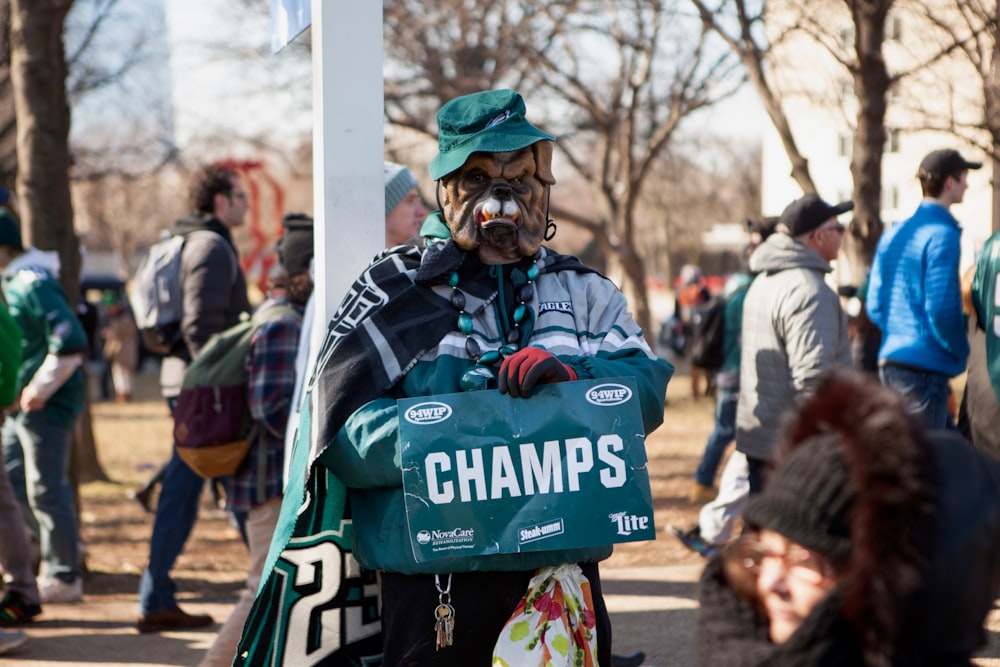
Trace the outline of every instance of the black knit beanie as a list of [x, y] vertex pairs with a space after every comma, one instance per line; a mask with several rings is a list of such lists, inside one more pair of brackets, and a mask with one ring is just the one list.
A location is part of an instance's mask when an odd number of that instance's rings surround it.
[[20, 229], [20, 224], [12, 213], [4, 207], [0, 207], [0, 246], [5, 246], [14, 248], [19, 250], [23, 249], [23, 244]]
[[745, 510], [744, 519], [749, 526], [773, 530], [806, 548], [824, 555], [836, 564], [845, 562], [851, 553], [851, 512], [856, 494], [851, 482], [842, 440], [838, 434], [825, 434], [812, 437], [800, 444], [771, 475], [761, 493], [752, 497]]
[[313, 217], [299, 213], [285, 215], [283, 222], [286, 231], [277, 242], [276, 247], [280, 263], [285, 270], [288, 276], [294, 276], [308, 270], [314, 253]]

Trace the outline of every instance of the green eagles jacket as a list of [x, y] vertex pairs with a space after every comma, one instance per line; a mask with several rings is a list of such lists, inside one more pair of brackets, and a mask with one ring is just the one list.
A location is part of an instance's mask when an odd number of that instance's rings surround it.
[[[84, 354], [87, 348], [87, 339], [83, 328], [70, 305], [58, 280], [58, 257], [55, 253], [29, 249], [8, 265], [3, 272], [2, 290], [11, 314], [23, 333], [22, 352], [23, 359], [17, 377], [17, 392], [21, 391], [36, 373], [49, 353], [58, 356], [74, 354]], [[78, 367], [69, 378], [47, 401], [43, 411], [49, 420], [65, 428], [71, 428], [83, 406], [84, 398], [84, 375]]]
[[[387, 393], [354, 411], [319, 458], [349, 489], [353, 521], [355, 558], [366, 568], [405, 574], [475, 571], [521, 571], [568, 562], [596, 562], [611, 556], [611, 545], [583, 549], [444, 558], [417, 563], [410, 547], [403, 495], [396, 403], [397, 399], [459, 392], [459, 377], [474, 364], [466, 349], [466, 336], [457, 329], [458, 310], [444, 311], [440, 317], [448, 321], [447, 332], [437, 345], [421, 355]], [[627, 376], [636, 378], [645, 431], [649, 433], [662, 422], [665, 388], [674, 368], [651, 352], [627, 308], [626, 300], [611, 281], [573, 261], [577, 270], [543, 270], [535, 284], [535, 298], [531, 301], [530, 337], [521, 344], [544, 348], [574, 369], [580, 379]], [[486, 266], [470, 253], [458, 269], [459, 287], [469, 299], [465, 309], [471, 315], [477, 338], [491, 343], [483, 350], [499, 348], [508, 331], [511, 296], [518, 291], [518, 272], [523, 276], [532, 260], [504, 266]], [[453, 289], [442, 280], [427, 280], [428, 288], [446, 301]], [[538, 262], [544, 265], [558, 256], [543, 247]]]

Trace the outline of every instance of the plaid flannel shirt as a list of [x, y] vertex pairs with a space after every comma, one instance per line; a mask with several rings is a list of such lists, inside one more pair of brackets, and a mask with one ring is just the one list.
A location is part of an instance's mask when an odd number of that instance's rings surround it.
[[290, 410], [296, 380], [295, 361], [302, 320], [302, 307], [288, 302], [284, 296], [269, 298], [260, 308], [265, 309], [279, 305], [291, 305], [297, 312], [298, 316], [284, 316], [263, 323], [253, 334], [246, 361], [248, 396], [250, 415], [256, 426], [258, 437], [233, 477], [227, 501], [227, 508], [233, 511], [246, 511], [283, 493], [284, 434]]

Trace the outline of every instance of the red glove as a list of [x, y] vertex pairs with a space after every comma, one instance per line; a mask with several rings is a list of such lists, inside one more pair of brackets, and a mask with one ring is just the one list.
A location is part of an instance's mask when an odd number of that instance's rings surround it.
[[577, 380], [577, 374], [572, 368], [562, 363], [550, 353], [540, 347], [527, 347], [504, 359], [500, 367], [498, 377], [498, 390], [513, 397], [529, 397], [535, 385]]

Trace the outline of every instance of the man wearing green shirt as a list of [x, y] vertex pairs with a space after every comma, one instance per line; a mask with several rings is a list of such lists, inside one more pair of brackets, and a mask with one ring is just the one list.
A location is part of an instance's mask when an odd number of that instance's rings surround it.
[[30, 527], [39, 537], [43, 571], [38, 583], [41, 602], [74, 602], [82, 599], [82, 580], [79, 563], [79, 533], [68, 472], [72, 429], [84, 402], [84, 380], [81, 366], [88, 340], [58, 280], [59, 262], [56, 252], [44, 252], [23, 246], [18, 220], [7, 209], [0, 209], [0, 265], [4, 298], [23, 335], [22, 352], [23, 360], [18, 370], [16, 388], [18, 395], [16, 409], [4, 423], [2, 437], [4, 461], [14, 491], [23, 508]]

